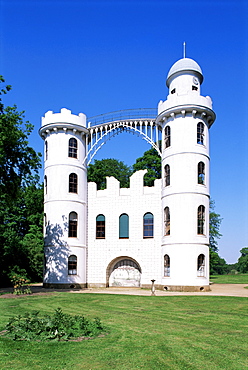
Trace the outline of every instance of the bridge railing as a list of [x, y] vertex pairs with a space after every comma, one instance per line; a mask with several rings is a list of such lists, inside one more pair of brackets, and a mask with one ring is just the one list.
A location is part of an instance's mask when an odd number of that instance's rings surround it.
[[135, 120], [147, 118], [148, 119], [155, 119], [157, 116], [157, 109], [155, 108], [141, 108], [137, 109], [130, 109], [111, 112], [87, 118], [87, 126], [88, 128], [94, 126], [115, 121], [128, 119], [128, 120], [132, 119]]

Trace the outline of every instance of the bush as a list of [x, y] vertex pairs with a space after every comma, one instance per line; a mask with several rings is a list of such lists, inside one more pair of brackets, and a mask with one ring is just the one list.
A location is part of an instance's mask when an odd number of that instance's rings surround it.
[[51, 340], [68, 340], [72, 338], [86, 337], [95, 337], [105, 330], [99, 318], [96, 318], [92, 321], [82, 316], [73, 316], [63, 313], [61, 308], [57, 308], [52, 316], [48, 315], [39, 318], [39, 311], [35, 311], [31, 313], [27, 313], [23, 316], [19, 315], [15, 317], [10, 318], [6, 326], [6, 331], [5, 335], [14, 340], [38, 340], [42, 341]]

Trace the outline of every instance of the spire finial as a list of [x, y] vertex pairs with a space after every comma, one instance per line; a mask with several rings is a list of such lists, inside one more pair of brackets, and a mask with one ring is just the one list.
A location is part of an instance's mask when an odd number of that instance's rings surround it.
[[186, 42], [183, 42], [183, 58], [186, 58]]

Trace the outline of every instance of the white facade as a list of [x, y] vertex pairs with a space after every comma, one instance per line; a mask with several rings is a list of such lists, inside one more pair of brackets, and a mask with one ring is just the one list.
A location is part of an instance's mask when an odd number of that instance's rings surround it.
[[209, 139], [208, 130], [215, 118], [210, 97], [200, 96], [200, 86], [203, 80], [202, 72], [198, 64], [191, 59], [183, 58], [174, 64], [170, 70], [166, 82], [169, 89], [169, 94], [166, 101], [159, 101], [156, 123], [162, 130], [162, 179], [156, 180], [153, 187], [143, 187], [144, 171], [138, 171], [130, 177], [130, 188], [121, 189], [117, 180], [112, 177], [107, 178], [107, 189], [97, 191], [95, 182], [87, 184], [87, 170], [84, 159], [87, 153], [87, 139], [86, 116], [82, 113], [76, 116], [66, 109], [62, 109], [60, 113], [47, 112], [43, 119], [40, 134], [45, 141], [45, 259], [44, 286], [75, 287], [137, 286], [146, 287], [151, 286], [151, 280], [155, 280], [155, 285], [160, 289], [189, 290], [209, 290]]

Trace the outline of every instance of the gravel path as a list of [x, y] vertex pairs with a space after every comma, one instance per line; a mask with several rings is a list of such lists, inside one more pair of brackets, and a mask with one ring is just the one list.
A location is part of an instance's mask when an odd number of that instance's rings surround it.
[[[225, 296], [244, 297], [248, 297], [248, 284], [211, 284], [211, 291], [207, 292], [178, 292], [164, 291], [156, 290], [155, 295], [158, 296], [178, 296], [183, 295], [192, 296]], [[34, 294], [50, 294], [58, 291], [61, 292], [72, 292], [82, 294], [92, 293], [109, 294], [118, 294], [151, 296], [151, 291], [147, 289], [133, 288], [117, 288], [113, 287], [109, 288], [93, 288], [78, 290], [66, 290], [46, 289], [42, 287], [42, 284], [35, 284], [31, 285], [31, 289]], [[14, 288], [0, 288], [0, 294], [3, 293], [0, 298], [7, 298], [22, 297], [11, 294]]]

